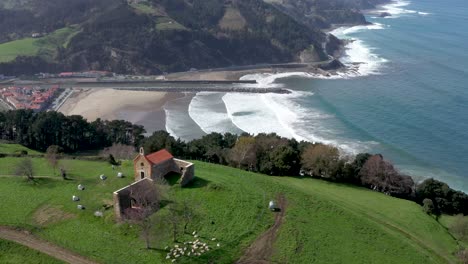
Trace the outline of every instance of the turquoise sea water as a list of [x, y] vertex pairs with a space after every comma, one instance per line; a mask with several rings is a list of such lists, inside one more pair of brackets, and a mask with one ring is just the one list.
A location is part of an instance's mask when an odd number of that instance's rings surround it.
[[[256, 78], [262, 86], [282, 86], [293, 91], [291, 95], [214, 94], [200, 93], [192, 99], [188, 111], [190, 117], [203, 132], [237, 132], [241, 130], [251, 133], [272, 132], [285, 136], [312, 141], [321, 141], [339, 146], [347, 153], [367, 152], [380, 153], [393, 162], [404, 172], [417, 178], [432, 177], [443, 180], [456, 189], [468, 191], [468, 3], [464, 0], [424, 0], [409, 2], [398, 1], [383, 8], [394, 15], [389, 18], [367, 18], [375, 25], [338, 29], [333, 32], [341, 37], [355, 40], [348, 47], [344, 61], [356, 70], [342, 74], [341, 78], [329, 79], [318, 79], [302, 73], [293, 74], [253, 75], [248, 78]], [[167, 129], [176, 136], [183, 134], [182, 130], [178, 131], [176, 126], [171, 126]], [[169, 116], [174, 116], [168, 124], [177, 123], [176, 115], [166, 110]]]
[[408, 12], [392, 18], [368, 18], [373, 22], [382, 24], [382, 29], [358, 31], [347, 36], [359, 39], [379, 57], [387, 60], [379, 69], [380, 75], [372, 75], [346, 80], [299, 80], [295, 79], [283, 80], [287, 86], [300, 90], [312, 91], [314, 95], [303, 99], [301, 103], [311, 108], [317, 108], [326, 113], [334, 116], [330, 120], [330, 128], [339, 128], [343, 137], [363, 141], [372, 141], [379, 144], [370, 144], [370, 151], [382, 153], [398, 165], [404, 171], [417, 176], [434, 177], [447, 181], [452, 187], [468, 191], [468, 2], [461, 0], [426, 0], [413, 2], [401, 8], [405, 10], [414, 10], [423, 14]]

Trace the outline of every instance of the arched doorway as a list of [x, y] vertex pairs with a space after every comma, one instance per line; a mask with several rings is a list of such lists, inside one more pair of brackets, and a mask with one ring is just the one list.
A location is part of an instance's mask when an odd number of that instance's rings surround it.
[[144, 171], [141, 171], [140, 174], [141, 179], [144, 179], [145, 178], [145, 174]]

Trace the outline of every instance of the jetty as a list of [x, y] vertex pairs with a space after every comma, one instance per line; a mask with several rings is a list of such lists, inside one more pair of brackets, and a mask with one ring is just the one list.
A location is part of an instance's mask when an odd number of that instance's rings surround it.
[[85, 79], [65, 79], [50, 78], [52, 79], [30, 80], [17, 80], [4, 83], [0, 83], [0, 86], [43, 86], [58, 85], [62, 88], [87, 88], [91, 89], [110, 88], [120, 90], [150, 91], [161, 92], [188, 92], [192, 93], [203, 92], [225, 92], [248, 93], [268, 93], [287, 94], [292, 93], [288, 90], [283, 88], [273, 87], [258, 87], [256, 80], [107, 80]]

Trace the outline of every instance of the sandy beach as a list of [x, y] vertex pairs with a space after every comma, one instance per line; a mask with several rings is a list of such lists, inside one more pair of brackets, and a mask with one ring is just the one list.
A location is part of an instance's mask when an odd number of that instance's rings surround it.
[[95, 89], [85, 89], [75, 90], [74, 95], [69, 98], [58, 111], [66, 115], [80, 115], [89, 121], [93, 121], [99, 118], [106, 120], [116, 120], [114, 119], [125, 120], [137, 124], [144, 125], [148, 133], [165, 129], [165, 118], [164, 105], [169, 101], [174, 100], [183, 96], [182, 94], [175, 93], [136, 91], [119, 90], [94, 88]]
[[[166, 114], [164, 109], [165, 105], [172, 109], [176, 107], [181, 116], [186, 116], [186, 123], [192, 124], [190, 130], [199, 129], [198, 133], [192, 132], [198, 135], [204, 134], [195, 123], [187, 121], [191, 120], [188, 113], [188, 109], [190, 102], [187, 98], [185, 93], [175, 92], [164, 92], [119, 90], [110, 88], [96, 87], [88, 88], [75, 88], [74, 92], [58, 110], [66, 115], [80, 115], [89, 121], [93, 121], [99, 118], [106, 120], [125, 120], [136, 124], [143, 125], [148, 134], [158, 130], [166, 130]], [[255, 73], [269, 73], [299, 71], [319, 73], [328, 73], [312, 65], [290, 67], [260, 67], [253, 69], [223, 70], [218, 69], [199, 71], [173, 73], [165, 76], [166, 80], [192, 80], [221, 81], [238, 80], [245, 75]]]

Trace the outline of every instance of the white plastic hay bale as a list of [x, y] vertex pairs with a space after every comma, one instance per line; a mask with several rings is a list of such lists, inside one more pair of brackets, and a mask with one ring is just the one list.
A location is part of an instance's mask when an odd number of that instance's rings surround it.
[[123, 178], [123, 173], [122, 172], [118, 172], [117, 175], [118, 178]]
[[273, 211], [276, 210], [276, 205], [274, 201], [270, 201], [269, 204], [269, 209]]
[[77, 209], [82, 210], [86, 209], [84, 208], [86, 207], [80, 204], [78, 206], [77, 204]]
[[104, 181], [105, 180], [107, 179], [107, 176], [103, 175], [99, 175], [101, 176], [99, 178]]
[[77, 188], [79, 189], [77, 190], [85, 190], [85, 186], [81, 184], [79, 184]]
[[72, 200], [76, 202], [81, 200], [80, 199], [78, 196], [73, 195], [72, 198]]
[[103, 212], [99, 211], [95, 211], [94, 214], [94, 216], [99, 217], [103, 217]]

